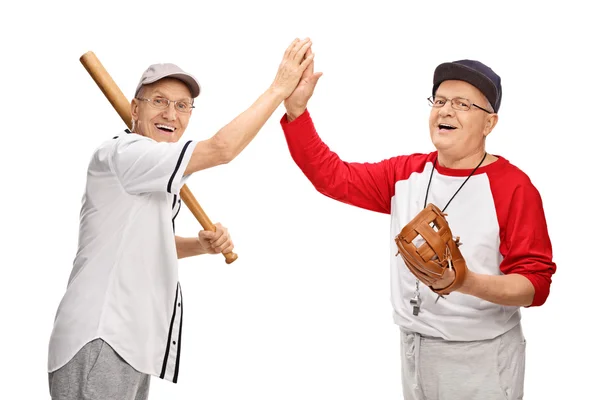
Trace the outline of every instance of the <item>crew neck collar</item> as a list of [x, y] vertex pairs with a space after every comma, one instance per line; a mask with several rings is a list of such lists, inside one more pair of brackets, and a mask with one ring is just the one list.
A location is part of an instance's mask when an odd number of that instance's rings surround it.
[[[442, 166], [438, 162], [435, 166], [436, 172], [442, 175], [459, 177], [466, 176], [470, 175], [475, 167], [469, 168], [450, 168]], [[473, 175], [477, 175], [492, 172], [501, 168], [509, 162], [503, 157], [499, 155], [488, 153], [490, 155], [497, 157], [497, 160], [489, 164], [484, 166], [480, 166]], [[438, 155], [438, 151], [432, 153], [432, 163], [435, 162]]]

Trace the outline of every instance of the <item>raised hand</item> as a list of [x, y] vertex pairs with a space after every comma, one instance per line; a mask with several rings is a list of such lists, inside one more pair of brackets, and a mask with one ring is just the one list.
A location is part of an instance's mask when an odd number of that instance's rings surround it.
[[290, 122], [302, 114], [306, 110], [307, 104], [313, 93], [316, 85], [323, 73], [321, 72], [314, 73], [314, 54], [311, 48], [309, 48], [306, 54], [306, 59], [311, 61], [310, 63], [304, 71], [295, 90], [291, 94], [284, 102], [284, 105], [286, 109], [287, 118]]
[[312, 43], [309, 38], [303, 40], [295, 39], [289, 46], [285, 52], [274, 80], [271, 87], [274, 91], [281, 95], [283, 99], [287, 98], [294, 90], [297, 86], [299, 81], [307, 67], [312, 62], [313, 56], [306, 53], [310, 50]]

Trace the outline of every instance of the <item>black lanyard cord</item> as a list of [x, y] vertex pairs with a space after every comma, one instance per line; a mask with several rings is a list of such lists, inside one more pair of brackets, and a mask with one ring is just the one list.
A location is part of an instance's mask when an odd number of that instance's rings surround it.
[[[483, 157], [479, 163], [473, 170], [450, 199], [446, 205], [443, 209], [442, 211], [443, 213], [450, 203], [468, 180], [475, 172], [481, 165], [485, 159], [487, 155], [487, 152], [484, 152], [484, 156]], [[437, 163], [437, 158], [436, 156], [430, 176], [427, 188], [424, 204], [423, 208], [427, 207], [427, 203], [428, 195], [431, 183], [434, 170]]]

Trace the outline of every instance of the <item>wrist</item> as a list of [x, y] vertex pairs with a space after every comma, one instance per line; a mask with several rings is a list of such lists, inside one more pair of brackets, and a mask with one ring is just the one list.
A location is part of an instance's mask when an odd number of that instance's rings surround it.
[[466, 274], [463, 283], [459, 289], [457, 289], [457, 292], [468, 295], [474, 295], [473, 288], [477, 287], [477, 281], [479, 277], [479, 275], [467, 269]]
[[483, 275], [477, 273], [472, 271], [467, 268], [465, 272], [465, 279], [462, 285], [459, 290], [463, 294], [467, 294], [467, 295], [479, 297], [477, 294], [477, 290], [480, 286], [480, 281]]
[[267, 97], [271, 98], [278, 103], [278, 104], [283, 102], [287, 97], [287, 93], [286, 92], [283, 88], [273, 85], [269, 87], [265, 93]]
[[286, 108], [286, 114], [288, 122], [291, 122], [299, 117], [305, 112], [306, 108], [298, 109], [296, 109]]

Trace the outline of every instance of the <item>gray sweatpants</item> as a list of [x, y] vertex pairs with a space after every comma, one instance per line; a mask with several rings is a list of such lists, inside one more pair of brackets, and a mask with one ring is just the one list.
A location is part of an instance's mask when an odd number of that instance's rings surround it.
[[524, 388], [525, 356], [526, 344], [520, 323], [506, 333], [490, 340], [470, 342], [453, 342], [435, 338], [424, 337], [418, 334], [401, 331], [401, 359], [403, 394], [405, 400], [517, 400], [523, 398]]
[[53, 372], [49, 373], [49, 384], [51, 400], [144, 400], [148, 399], [150, 375], [140, 373], [134, 369], [121, 358], [107, 343], [99, 338], [88, 343], [64, 366]]

